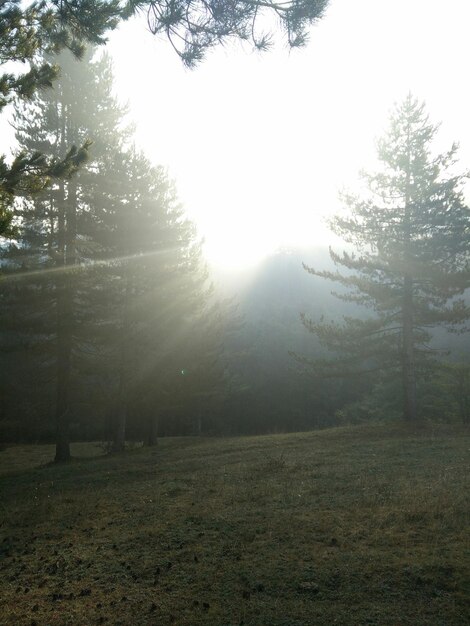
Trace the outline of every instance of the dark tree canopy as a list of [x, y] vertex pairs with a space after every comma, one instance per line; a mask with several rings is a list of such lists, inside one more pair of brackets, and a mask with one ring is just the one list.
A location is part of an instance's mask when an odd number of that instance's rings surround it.
[[[54, 61], [54, 56], [64, 49], [69, 49], [80, 59], [87, 44], [102, 44], [105, 40], [105, 33], [117, 25], [121, 12], [118, 0], [39, 1], [24, 5], [18, 0], [0, 0], [0, 66], [4, 71], [0, 75], [0, 112], [16, 98], [30, 100], [38, 89], [50, 87], [59, 74], [59, 66]], [[15, 232], [11, 227], [12, 215], [10, 209], [15, 195], [28, 196], [44, 189], [52, 178], [69, 178], [86, 160], [89, 141], [80, 146], [69, 146], [69, 152], [60, 160], [48, 158], [38, 151], [29, 152], [23, 151], [16, 155], [12, 163], [8, 165], [5, 155], [0, 155], [0, 235], [9, 236]], [[27, 66], [25, 71], [19, 71], [19, 62], [22, 68]]]
[[110, 0], [46, 1], [34, 2], [25, 6], [18, 0], [1, 0], [0, 5], [0, 65], [13, 61], [31, 64], [25, 72], [6, 72], [0, 75], [0, 110], [16, 96], [29, 99], [38, 88], [51, 86], [52, 81], [57, 77], [59, 69], [56, 64], [42, 60], [45, 53], [56, 54], [65, 48], [70, 49], [77, 57], [81, 57], [87, 44], [101, 44], [105, 42], [104, 34], [116, 26], [121, 11], [118, 0]]
[[363, 175], [370, 194], [363, 197], [345, 193], [342, 197], [348, 212], [333, 219], [331, 229], [355, 250], [340, 254], [331, 250], [330, 254], [335, 265], [343, 267], [345, 271], [322, 271], [306, 266], [308, 273], [339, 283], [345, 289], [336, 295], [342, 300], [355, 303], [373, 311], [376, 316], [364, 318], [344, 317], [342, 323], [309, 320], [303, 317], [306, 326], [336, 358], [316, 362], [313, 367], [320, 375], [349, 375], [379, 370], [398, 374], [402, 380], [404, 416], [411, 421], [417, 417], [416, 383], [436, 355], [431, 345], [432, 330], [441, 324], [455, 331], [465, 331], [465, 323], [470, 317], [470, 308], [462, 295], [470, 286], [469, 246], [470, 238], [470, 211], [464, 200], [463, 184], [468, 175], [455, 174], [456, 144], [447, 152], [435, 156], [431, 154], [432, 143], [438, 127], [430, 123], [423, 105], [410, 95], [394, 110], [388, 133], [378, 143], [378, 156], [383, 168], [379, 173]]
[[130, 5], [132, 11], [145, 10], [150, 31], [155, 34], [166, 34], [177, 53], [187, 66], [193, 66], [202, 59], [207, 50], [232, 38], [250, 42], [256, 49], [263, 50], [269, 47], [272, 35], [264, 28], [268, 18], [274, 15], [278, 22], [280, 30], [286, 36], [289, 47], [298, 47], [304, 45], [307, 39], [307, 28], [321, 18], [328, 4], [328, 0], [289, 0], [283, 1], [265, 0], [131, 0]]
[[329, 0], [288, 0], [284, 2], [269, 0], [131, 0], [125, 3], [118, 0], [42, 0], [23, 6], [20, 0], [0, 0], [0, 66], [10, 62], [31, 63], [26, 72], [4, 72], [0, 77], [0, 110], [16, 96], [29, 99], [38, 88], [50, 86], [58, 72], [58, 66], [42, 60], [45, 53], [56, 54], [66, 47], [80, 58], [87, 44], [99, 45], [106, 42], [106, 34], [122, 20], [145, 11], [150, 31], [154, 34], [166, 34], [185, 64], [192, 66], [203, 58], [205, 51], [232, 38], [250, 41], [257, 49], [265, 49], [269, 44], [270, 35], [258, 25], [268, 15], [274, 13], [278, 19], [280, 30], [287, 35], [288, 46], [300, 46], [306, 43], [308, 26], [322, 17]]
[[22, 369], [26, 373], [19, 377], [9, 370], [2, 381], [4, 412], [18, 417], [14, 390], [28, 388], [32, 374], [37, 389], [27, 394], [27, 409], [33, 421], [55, 422], [57, 462], [70, 459], [70, 435], [73, 424], [86, 424], [89, 413], [97, 423], [106, 421], [113, 433], [115, 451], [124, 450], [127, 422], [138, 420], [156, 435], [150, 419], [181, 390], [173, 384], [181, 369], [191, 361], [191, 392], [208, 391], [217, 378], [210, 368], [218, 359], [224, 327], [211, 312], [212, 294], [195, 227], [186, 217], [163, 167], [156, 167], [129, 145], [130, 129], [125, 125], [124, 111], [112, 94], [112, 65], [106, 53], [97, 58], [87, 51], [87, 62], [79, 62], [67, 51], [59, 56], [62, 72], [52, 89], [37, 93], [32, 101], [19, 106], [14, 118], [19, 146], [28, 151], [39, 150], [47, 156], [60, 158], [62, 149], [91, 135], [95, 138], [88, 161], [71, 180], [58, 179], [31, 199], [18, 199], [16, 209], [19, 220], [17, 240], [3, 247], [1, 258], [5, 278], [0, 299], [1, 345], [8, 346], [15, 373]]

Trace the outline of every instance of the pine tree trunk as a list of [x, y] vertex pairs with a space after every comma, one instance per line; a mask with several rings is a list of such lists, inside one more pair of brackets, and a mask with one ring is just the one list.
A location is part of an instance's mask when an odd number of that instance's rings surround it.
[[[76, 181], [71, 181], [68, 186], [68, 195], [65, 201], [65, 190], [63, 182], [59, 188], [59, 225], [60, 229], [58, 247], [59, 258], [58, 263], [63, 269], [58, 278], [57, 307], [57, 393], [56, 416], [56, 449], [55, 462], [65, 462], [70, 460], [70, 422], [69, 399], [74, 316], [73, 307], [74, 295], [73, 278], [66, 270], [76, 264], [76, 252], [75, 248], [76, 234], [76, 213], [77, 191]], [[64, 204], [66, 208], [64, 217]]]
[[123, 332], [121, 350], [121, 364], [120, 368], [118, 389], [116, 406], [112, 450], [113, 453], [121, 453], [125, 451], [127, 414], [127, 402], [128, 402], [126, 370], [125, 360], [126, 356], [126, 337]]
[[115, 426], [112, 450], [115, 453], [122, 453], [125, 449], [127, 412], [129, 397], [128, 399], [129, 354], [130, 314], [131, 280], [129, 268], [126, 268], [126, 277], [125, 290], [123, 295], [124, 299], [122, 329], [121, 327], [120, 366], [117, 405], [115, 416]]
[[68, 321], [67, 296], [65, 292], [64, 277], [62, 276], [60, 280], [62, 284], [59, 289], [57, 310], [58, 318], [58, 331], [57, 378], [56, 426], [56, 447], [55, 462], [65, 462], [70, 460], [69, 425], [69, 414], [68, 397], [70, 374], [71, 340], [67, 322]]
[[405, 420], [409, 422], [415, 422], [417, 418], [416, 393], [416, 380], [414, 342], [414, 313], [413, 290], [413, 279], [410, 273], [413, 261], [412, 248], [411, 217], [410, 189], [411, 181], [411, 132], [408, 124], [407, 137], [407, 155], [405, 201], [403, 229], [403, 256], [405, 267], [405, 274], [403, 280], [402, 325], [402, 365], [403, 387], [403, 415]]
[[416, 389], [416, 380], [414, 350], [413, 325], [413, 286], [411, 278], [405, 275], [404, 284], [403, 311], [403, 340], [402, 351], [403, 397], [403, 413], [406, 421], [413, 422], [417, 420]]

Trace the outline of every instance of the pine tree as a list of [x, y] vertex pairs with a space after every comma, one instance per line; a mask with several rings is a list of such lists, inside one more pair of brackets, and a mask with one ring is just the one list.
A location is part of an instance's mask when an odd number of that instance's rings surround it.
[[[0, 68], [10, 62], [21, 62], [27, 69], [22, 72], [3, 71], [0, 75], [0, 112], [17, 97], [26, 102], [33, 98], [38, 89], [50, 87], [59, 74], [58, 55], [61, 51], [70, 50], [77, 59], [82, 58], [87, 44], [101, 44], [105, 42], [105, 33], [115, 28], [122, 11], [118, 0], [80, 0], [76, 2], [32, 2], [23, 7], [20, 0], [4, 0], [0, 5]], [[12, 225], [12, 207], [15, 196], [30, 196], [47, 187], [51, 180], [70, 177], [82, 164], [86, 156], [88, 143], [80, 145], [71, 144], [59, 160], [38, 151], [21, 151], [10, 164], [4, 154], [0, 154], [0, 236], [11, 237], [16, 233]]]
[[[113, 424], [114, 451], [124, 450], [127, 420], [159, 395], [154, 390], [163, 386], [177, 354], [183, 362], [193, 347], [190, 333], [196, 333], [210, 292], [200, 244], [193, 224], [185, 218], [173, 185], [161, 167], [153, 167], [146, 157], [127, 145], [128, 131], [122, 122], [123, 111], [112, 98], [112, 74], [108, 59], [78, 63], [71, 57], [62, 60], [63, 75], [54, 88], [16, 115], [18, 138], [24, 148], [60, 156], [60, 150], [69, 140], [82, 141], [89, 137], [93, 139], [89, 162], [70, 180], [61, 180], [32, 201], [25, 201], [19, 213], [21, 240], [9, 253], [9, 262], [21, 270], [14, 284], [24, 315], [22, 320], [23, 334], [43, 352], [46, 342], [56, 350], [47, 359], [56, 381], [57, 461], [69, 459], [69, 425], [71, 416], [87, 384], [92, 397], [91, 387], [104, 390], [100, 405], [108, 405], [108, 415]], [[36, 299], [34, 313], [30, 304], [32, 296]], [[18, 321], [19, 315], [12, 314], [13, 303], [9, 317]], [[38, 328], [33, 330], [33, 317]]]
[[171, 425], [173, 432], [177, 432], [201, 435], [223, 429], [226, 405], [239, 391], [238, 381], [234, 373], [234, 365], [241, 357], [234, 352], [227, 349], [228, 342], [241, 325], [241, 319], [233, 300], [220, 300], [212, 290], [202, 290], [201, 295], [187, 311], [180, 331], [175, 337], [170, 354], [163, 367], [157, 366], [150, 375], [163, 382], [157, 390], [159, 397], [154, 399], [154, 405], [158, 407], [158, 413], [147, 422], [148, 427], [146, 441], [147, 445], [155, 445], [158, 428], [159, 413], [172, 413], [175, 423]]
[[104, 358], [103, 371], [111, 372], [114, 399], [111, 409], [113, 425], [113, 450], [120, 453], [124, 448], [127, 420], [137, 404], [145, 404], [145, 396], [150, 394], [146, 382], [155, 397], [155, 388], [163, 385], [164, 372], [185, 337], [186, 319], [198, 309], [205, 300], [207, 275], [193, 224], [187, 220], [177, 199], [174, 186], [161, 167], [153, 167], [144, 155], [133, 150], [116, 155], [103, 164], [94, 199], [95, 212], [94, 241], [98, 243], [103, 306], [101, 314], [104, 323], [98, 324]]
[[[269, 48], [272, 36], [266, 30], [267, 22], [265, 18], [269, 16], [277, 18], [279, 29], [285, 36], [290, 47], [300, 47], [308, 40], [307, 27], [321, 19], [328, 4], [328, 0], [289, 0], [285, 1], [267, 0], [243, 0], [221, 4], [214, 2], [209, 4], [204, 0], [186, 0], [178, 5], [167, 0], [156, 2], [148, 2], [147, 21], [152, 34], [165, 34], [176, 52], [187, 66], [192, 67], [200, 61], [208, 50], [217, 45], [223, 44], [232, 39], [251, 42], [255, 49], [262, 50]], [[133, 0], [128, 4], [132, 11], [138, 10], [143, 6], [140, 1]]]
[[416, 420], [418, 413], [416, 390], [417, 380], [436, 355], [429, 344], [434, 326], [443, 325], [453, 330], [462, 330], [470, 315], [470, 308], [461, 297], [470, 284], [469, 250], [470, 234], [470, 212], [464, 201], [462, 188], [466, 175], [454, 174], [457, 146], [453, 145], [448, 152], [433, 157], [430, 150], [438, 128], [430, 123], [423, 104], [409, 95], [392, 115], [389, 132], [378, 143], [378, 156], [383, 168], [381, 172], [364, 176], [369, 192], [365, 198], [345, 193], [342, 198], [348, 211], [344, 216], [338, 216], [331, 221], [331, 229], [356, 251], [337, 253], [330, 249], [330, 255], [336, 266], [344, 267], [346, 272], [318, 270], [305, 266], [309, 273], [341, 284], [347, 289], [334, 295], [347, 302], [353, 302], [373, 310], [375, 317], [361, 318], [345, 317], [343, 323], [310, 320], [303, 316], [304, 325], [338, 358], [319, 360], [313, 367], [318, 374], [347, 376], [379, 370], [386, 371], [389, 379], [395, 371], [401, 378], [403, 415], [406, 420]]
[[[112, 83], [109, 58], [105, 57], [93, 62], [91, 51], [83, 62], [78, 62], [69, 52], [61, 55], [62, 72], [53, 89], [42, 92], [29, 104], [19, 107], [15, 119], [17, 138], [21, 148], [28, 152], [39, 152], [50, 158], [60, 160], [71, 144], [80, 145], [93, 137], [93, 147], [87, 167], [69, 179], [60, 178], [32, 200], [24, 200], [17, 212], [21, 226], [18, 244], [12, 244], [8, 256], [11, 269], [21, 267], [20, 297], [23, 303], [19, 316], [12, 316], [16, 320], [23, 317], [25, 334], [30, 339], [34, 333], [40, 342], [55, 345], [55, 357], [48, 356], [47, 363], [55, 362], [57, 443], [56, 460], [67, 460], [70, 456], [69, 442], [70, 398], [73, 374], [74, 353], [77, 349], [77, 329], [83, 316], [84, 300], [82, 294], [84, 273], [76, 271], [91, 259], [87, 234], [91, 212], [89, 191], [96, 176], [97, 164], [119, 148], [120, 132], [127, 136], [120, 120], [124, 114], [111, 95]], [[28, 301], [32, 296], [37, 300], [34, 313]], [[32, 319], [36, 320], [37, 332], [32, 327]]]

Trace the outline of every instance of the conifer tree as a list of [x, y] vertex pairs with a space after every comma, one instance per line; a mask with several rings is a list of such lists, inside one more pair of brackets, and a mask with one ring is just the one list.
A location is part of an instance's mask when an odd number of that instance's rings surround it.
[[193, 224], [185, 218], [182, 208], [177, 199], [174, 186], [161, 167], [153, 167], [145, 156], [132, 149], [101, 163], [99, 171], [100, 178], [94, 196], [95, 215], [93, 240], [98, 244], [102, 302], [101, 317], [107, 322], [97, 324], [103, 356], [102, 371], [112, 372], [113, 400], [111, 408], [113, 433], [113, 450], [120, 453], [124, 448], [128, 416], [140, 405], [146, 404], [145, 396], [155, 397], [160, 394], [155, 391], [162, 387], [176, 355], [188, 341], [187, 328], [190, 319], [196, 317], [208, 294], [207, 274]]
[[8, 318], [21, 322], [22, 334], [46, 359], [56, 384], [57, 461], [69, 459], [69, 424], [79, 396], [84, 397], [84, 385], [104, 388], [113, 429], [113, 447], [116, 452], [124, 450], [127, 419], [142, 405], [159, 395], [155, 390], [163, 386], [172, 363], [185, 361], [194, 347], [191, 335], [201, 336], [201, 315], [210, 293], [202, 252], [193, 224], [185, 218], [173, 185], [162, 168], [153, 166], [144, 156], [128, 145], [129, 130], [123, 122], [123, 110], [112, 97], [112, 73], [107, 56], [94, 60], [78, 63], [70, 56], [62, 60], [63, 74], [54, 87], [16, 114], [17, 135], [22, 147], [60, 157], [61, 149], [71, 140], [79, 142], [93, 138], [89, 161], [71, 180], [60, 180], [31, 201], [25, 201], [18, 212], [20, 223], [20, 241], [8, 252], [10, 270], [20, 269], [10, 291], [11, 299]]
[[[31, 100], [38, 89], [50, 87], [59, 74], [58, 55], [63, 50], [70, 50], [77, 59], [82, 58], [87, 44], [101, 44], [105, 42], [105, 34], [116, 26], [123, 13], [118, 0], [80, 0], [76, 2], [40, 2], [22, 3], [18, 0], [3, 0], [0, 4], [0, 71], [6, 69], [0, 75], [0, 112], [16, 98], [26, 101]], [[21, 151], [10, 164], [5, 155], [0, 153], [0, 236], [11, 237], [15, 232], [12, 226], [12, 206], [15, 196], [30, 196], [45, 188], [54, 178], [69, 178], [82, 164], [86, 157], [88, 144], [79, 145], [69, 144], [62, 158], [58, 160], [38, 151]], [[6, 63], [21, 62], [26, 71], [13, 71]]]
[[401, 377], [403, 417], [408, 421], [416, 420], [418, 413], [416, 390], [417, 380], [436, 355], [429, 344], [434, 327], [441, 325], [456, 331], [463, 330], [470, 315], [470, 308], [461, 296], [470, 285], [469, 247], [470, 237], [470, 211], [465, 203], [462, 188], [466, 175], [454, 174], [457, 145], [446, 152], [432, 157], [431, 148], [438, 127], [430, 123], [424, 106], [410, 95], [393, 112], [388, 133], [378, 143], [378, 156], [382, 166], [382, 172], [363, 175], [370, 194], [363, 198], [347, 193], [342, 196], [347, 213], [336, 217], [331, 222], [331, 229], [355, 250], [338, 253], [330, 249], [330, 255], [336, 266], [343, 267], [346, 271], [323, 271], [304, 266], [309, 273], [343, 285], [346, 289], [336, 294], [340, 299], [366, 307], [374, 311], [376, 316], [365, 318], [344, 317], [343, 323], [310, 320], [303, 316], [304, 325], [316, 335], [333, 356], [313, 363], [314, 372], [324, 376], [345, 376], [377, 370], [386, 371], [389, 378], [395, 373]]
[[[125, 128], [119, 128], [124, 111], [117, 104], [111, 94], [112, 82], [109, 59], [105, 56], [92, 62], [92, 51], [82, 63], [66, 52], [61, 55], [62, 74], [52, 89], [39, 93], [31, 103], [19, 106], [14, 121], [20, 148], [29, 152], [39, 152], [49, 158], [61, 160], [70, 144], [81, 145], [93, 137], [93, 150], [87, 167], [70, 179], [60, 178], [32, 200], [25, 199], [17, 211], [20, 227], [19, 244], [12, 243], [8, 253], [10, 268], [20, 267], [23, 278], [15, 280], [24, 305], [13, 319], [18, 320], [24, 311], [24, 332], [31, 339], [31, 318], [42, 322], [42, 331], [35, 334], [39, 341], [55, 345], [55, 358], [48, 357], [47, 362], [55, 361], [56, 397], [55, 408], [57, 431], [56, 461], [67, 460], [70, 456], [69, 442], [70, 400], [74, 352], [77, 346], [77, 326], [83, 314], [83, 274], [76, 271], [91, 259], [87, 234], [91, 212], [89, 190], [96, 175], [97, 163], [109, 156], [109, 152], [118, 150], [119, 143], [126, 134]], [[31, 294], [37, 301], [34, 314], [27, 302]], [[38, 293], [38, 284], [43, 285]]]

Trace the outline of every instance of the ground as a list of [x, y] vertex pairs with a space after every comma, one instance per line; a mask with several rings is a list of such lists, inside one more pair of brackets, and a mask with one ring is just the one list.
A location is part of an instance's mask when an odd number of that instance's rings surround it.
[[362, 426], [298, 434], [226, 439], [182, 438], [162, 439], [156, 449], [133, 448], [122, 457], [105, 457], [97, 444], [74, 444], [73, 453], [78, 459], [64, 467], [47, 464], [53, 456], [53, 446], [13, 446], [0, 451], [0, 620], [2, 625], [118, 625], [309, 626], [330, 625], [449, 626], [470, 624], [470, 614], [464, 610], [469, 597], [468, 470], [470, 439], [467, 433], [443, 429], [412, 432], [398, 427]]

